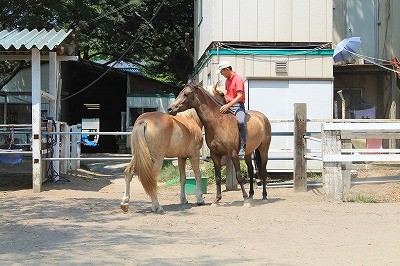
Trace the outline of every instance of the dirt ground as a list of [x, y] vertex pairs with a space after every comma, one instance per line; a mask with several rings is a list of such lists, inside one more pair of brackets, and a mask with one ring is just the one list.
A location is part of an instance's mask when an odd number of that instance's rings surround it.
[[352, 188], [351, 195], [367, 195], [387, 202], [379, 203], [329, 202], [324, 200], [322, 188], [315, 188], [303, 193], [295, 193], [292, 188], [269, 188], [269, 203], [261, 203], [261, 190], [257, 189], [250, 208], [244, 206], [240, 191], [224, 191], [220, 206], [215, 208], [210, 204], [215, 195], [214, 185], [208, 186], [208, 193], [204, 195], [207, 205], [195, 206], [195, 195], [187, 195], [190, 203], [186, 205], [179, 205], [179, 187], [160, 184], [159, 199], [166, 212], [162, 215], [152, 214], [150, 207], [150, 202], [136, 178], [132, 183], [130, 211], [124, 214], [119, 207], [125, 186], [122, 173], [126, 163], [114, 164], [93, 163], [89, 165], [90, 171], [80, 170], [69, 176], [69, 183], [47, 183], [43, 185], [43, 193], [33, 194], [31, 188], [31, 176], [0, 176], [0, 260], [3, 265], [223, 265], [397, 265], [400, 260], [400, 199], [395, 197], [399, 195], [400, 183], [373, 185], [357, 185]]

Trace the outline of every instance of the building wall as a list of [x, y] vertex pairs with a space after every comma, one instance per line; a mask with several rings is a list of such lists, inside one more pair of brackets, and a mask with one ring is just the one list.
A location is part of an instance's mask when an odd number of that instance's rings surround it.
[[396, 0], [333, 0], [333, 43], [336, 44], [347, 37], [358, 36], [362, 38], [363, 43], [357, 52], [360, 54], [371, 57], [383, 59], [390, 59], [394, 57], [400, 57], [400, 18], [397, 11], [400, 10], [400, 1]]
[[200, 0], [195, 0], [195, 34], [196, 38], [195, 47], [195, 62], [201, 57], [211, 42], [215, 41], [258, 42], [301, 42], [305, 43], [320, 42], [332, 42], [332, 0], [203, 0], [202, 18], [200, 23], [199, 15], [197, 7]]
[[[213, 55], [210, 59], [198, 73], [198, 82], [202, 82], [205, 85], [209, 85], [220, 79], [223, 85], [226, 79], [214, 74], [217, 69], [218, 62], [225, 60], [230, 62], [234, 70], [245, 79], [253, 77], [289, 78], [333, 78], [333, 61], [331, 55], [324, 56], [322, 55], [291, 55], [275, 56], [261, 55], [257, 56], [247, 55]], [[275, 69], [275, 62], [287, 61], [287, 73], [277, 73]]]

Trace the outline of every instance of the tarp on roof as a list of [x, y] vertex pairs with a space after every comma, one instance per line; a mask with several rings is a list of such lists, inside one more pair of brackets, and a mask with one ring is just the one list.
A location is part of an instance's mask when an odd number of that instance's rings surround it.
[[19, 30], [18, 29], [10, 30], [7, 29], [0, 32], [0, 50], [29, 50], [34, 47], [40, 50], [45, 49], [52, 50], [68, 37], [73, 30], [66, 31], [63, 30], [57, 31], [53, 29], [49, 31], [44, 29], [40, 30], [35, 29], [31, 31], [27, 29]]

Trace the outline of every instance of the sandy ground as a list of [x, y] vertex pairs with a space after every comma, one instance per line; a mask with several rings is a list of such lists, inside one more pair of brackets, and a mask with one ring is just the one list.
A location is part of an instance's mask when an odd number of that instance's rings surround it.
[[[400, 205], [398, 201], [382, 203], [340, 203], [324, 201], [321, 187], [302, 193], [294, 193], [292, 188], [269, 188], [269, 203], [261, 203], [261, 192], [258, 188], [251, 207], [244, 207], [240, 191], [224, 191], [220, 207], [209, 205], [215, 195], [214, 185], [209, 186], [205, 206], [195, 206], [195, 195], [187, 195], [190, 203], [186, 205], [179, 205], [179, 187], [160, 184], [159, 199], [166, 212], [162, 215], [153, 214], [150, 209], [150, 202], [137, 179], [133, 179], [130, 211], [124, 214], [119, 207], [125, 186], [122, 174], [125, 163], [108, 166], [104, 164], [90, 164], [90, 171], [81, 170], [69, 177], [70, 183], [45, 183], [41, 194], [33, 194], [30, 188], [31, 179], [14, 176], [15, 182], [0, 182], [0, 265], [199, 265], [398, 265], [400, 258]], [[354, 186], [353, 194], [371, 192], [374, 197], [389, 198], [390, 194], [400, 191], [399, 183], [393, 184]]]

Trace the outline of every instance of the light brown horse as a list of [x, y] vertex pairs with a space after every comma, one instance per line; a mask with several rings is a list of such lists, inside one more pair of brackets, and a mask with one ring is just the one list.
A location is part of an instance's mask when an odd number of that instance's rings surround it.
[[164, 158], [171, 158], [178, 157], [178, 164], [180, 175], [180, 183], [181, 187], [180, 196], [180, 202], [183, 204], [187, 203], [184, 187], [186, 180], [185, 166], [187, 157], [191, 162], [196, 180], [197, 194], [197, 205], [205, 205], [203, 197], [201, 185], [201, 176], [199, 168], [200, 152], [203, 142], [202, 129], [202, 125], [194, 109], [190, 109], [178, 116], [173, 117], [167, 114], [159, 112], [151, 112], [140, 115], [136, 121], [132, 130], [131, 139], [131, 143], [132, 159], [124, 172], [126, 187], [124, 196], [120, 205], [123, 211], [128, 211], [128, 204], [130, 197], [130, 183], [133, 176], [133, 168], [137, 170], [138, 177], [146, 192], [152, 200], [152, 210], [157, 213], [165, 212], [158, 202], [157, 193], [157, 179], [163, 163]]
[[[216, 198], [213, 203], [217, 205], [222, 197], [221, 192], [221, 158], [225, 155], [231, 159], [234, 165], [238, 182], [240, 184], [244, 200], [248, 197], [244, 187], [244, 180], [241, 172], [238, 154], [239, 148], [239, 133], [237, 119], [232, 113], [227, 113], [223, 114], [219, 112], [221, 103], [220, 103], [198, 84], [196, 85], [190, 83], [183, 88], [175, 100], [171, 104], [168, 110], [171, 116], [193, 107], [196, 111], [205, 129], [205, 134], [206, 142], [210, 150], [211, 157], [214, 163], [217, 192]], [[266, 167], [268, 159], [268, 154], [271, 138], [271, 126], [267, 117], [260, 112], [256, 111], [247, 111], [246, 115], [247, 135], [245, 160], [250, 178], [250, 188], [249, 195], [251, 199], [254, 194], [253, 184], [254, 170], [251, 159], [252, 152], [255, 151], [255, 157], [256, 165], [261, 176], [263, 187], [262, 197], [264, 202], [267, 200], [266, 181], [267, 176]]]

